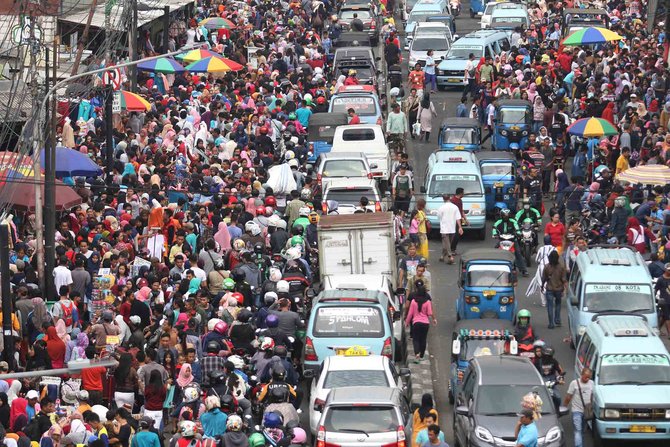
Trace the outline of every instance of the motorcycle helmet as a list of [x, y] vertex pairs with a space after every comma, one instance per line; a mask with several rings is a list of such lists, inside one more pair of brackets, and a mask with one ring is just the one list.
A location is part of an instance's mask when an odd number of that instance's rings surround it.
[[206, 351], [207, 353], [216, 354], [220, 351], [221, 346], [219, 342], [215, 340], [212, 340], [207, 343], [206, 347]]
[[182, 421], [180, 424], [180, 432], [183, 437], [194, 437], [196, 433], [196, 425], [194, 422], [190, 421]]
[[265, 447], [266, 443], [265, 438], [260, 432], [252, 433], [249, 437], [249, 447]]
[[255, 222], [251, 221], [245, 225], [245, 229], [249, 232], [250, 232], [252, 236], [256, 236], [260, 235], [261, 231], [261, 230], [260, 226]]
[[276, 226], [281, 229], [286, 230], [287, 226], [287, 222], [285, 220], [281, 219], [277, 221]]
[[235, 292], [231, 294], [231, 298], [232, 297], [236, 299], [239, 306], [243, 306], [244, 304], [244, 295], [238, 292]]
[[389, 93], [392, 97], [396, 97], [400, 95], [400, 90], [398, 87], [394, 87], [390, 89]]
[[289, 167], [293, 167], [297, 168], [299, 167], [299, 163], [298, 159], [294, 158], [288, 161], [288, 163]]
[[527, 309], [521, 309], [517, 314], [517, 324], [522, 327], [528, 326], [530, 322], [531, 314]]
[[276, 289], [277, 294], [281, 294], [282, 293], [286, 294], [289, 293], [289, 289], [290, 287], [288, 282], [284, 280], [281, 280], [277, 282]]
[[284, 357], [285, 359], [288, 354], [288, 352], [286, 346], [280, 345], [276, 345], [273, 350], [274, 355], [283, 359]]
[[298, 210], [298, 212], [300, 217], [308, 217], [310, 212], [310, 210], [308, 207], [304, 206]]
[[279, 321], [278, 317], [274, 314], [268, 314], [266, 318], [266, 326], [269, 328], [276, 328], [278, 325]]
[[197, 401], [200, 397], [200, 386], [194, 382], [184, 387], [183, 391], [184, 397], [184, 402], [191, 403]]
[[269, 280], [276, 283], [280, 280], [282, 275], [280, 270], [274, 267], [271, 267], [269, 271]]
[[312, 211], [309, 215], [309, 222], [316, 225], [317, 224], [319, 220], [319, 216], [316, 212]]
[[254, 253], [261, 255], [264, 254], [265, 248], [263, 244], [261, 243], [256, 243], [254, 246]]
[[264, 206], [258, 206], [256, 209], [256, 216], [264, 216], [266, 212], [266, 207]]
[[228, 325], [225, 321], [221, 321], [217, 323], [214, 328], [214, 331], [220, 334], [226, 334], [228, 330]]
[[269, 206], [266, 206], [265, 209], [265, 215], [266, 217], [270, 217], [274, 215], [274, 208]]
[[292, 432], [293, 438], [292, 440], [293, 444], [302, 444], [306, 443], [307, 437], [305, 430], [300, 427], [295, 427]]
[[221, 408], [220, 406], [221, 411], [225, 413], [229, 413], [235, 411], [237, 404], [235, 399], [232, 395], [228, 394], [225, 394], [220, 397]]
[[275, 344], [273, 339], [270, 337], [264, 337], [260, 344], [260, 345], [259, 349], [262, 351], [266, 351], [274, 348]]
[[243, 359], [238, 355], [232, 355], [227, 358], [227, 360], [234, 364], [235, 369], [236, 369], [240, 370], [244, 368], [245, 363]]
[[[277, 215], [273, 214], [268, 219], [268, 227], [277, 227], [279, 222], [279, 221], [283, 220]], [[269, 208], [271, 207], [266, 207]]]
[[242, 323], [247, 323], [252, 319], [253, 315], [251, 311], [245, 308], [244, 308], [238, 313], [237, 318], [237, 320]]
[[289, 394], [287, 389], [283, 387], [276, 387], [271, 390], [270, 395], [270, 403], [283, 403], [288, 402], [288, 394]]
[[223, 288], [226, 290], [234, 290], [235, 286], [235, 281], [231, 278], [225, 278], [223, 282]]
[[276, 199], [274, 196], [270, 196], [265, 198], [265, 204], [267, 207], [271, 207], [275, 208], [277, 204]]
[[295, 158], [295, 152], [291, 150], [287, 150], [285, 154], [285, 160], [287, 161], [292, 159]]
[[264, 296], [264, 304], [269, 307], [270, 306], [279, 298], [275, 292], [269, 291], [271, 292], [266, 292]]
[[226, 429], [230, 431], [239, 431], [242, 429], [243, 423], [241, 417], [237, 415], [230, 415], [227, 420], [226, 423]]
[[[309, 201], [312, 200], [312, 191], [308, 189], [302, 189], [301, 192], [300, 196], [301, 200], [305, 201]], [[300, 211], [305, 207], [302, 207], [299, 211], [300, 214]]]
[[542, 350], [542, 355], [550, 358], [554, 356], [555, 352], [554, 348], [547, 346], [545, 346]]
[[238, 269], [235, 269], [230, 273], [231, 277], [236, 283], [244, 281], [246, 279], [246, 275], [245, 272]]
[[227, 377], [224, 371], [220, 370], [210, 372], [209, 376], [210, 378], [210, 384], [222, 384], [226, 382], [227, 378]]
[[221, 322], [222, 320], [217, 318], [213, 318], [209, 320], [208, 323], [207, 327], [209, 332], [215, 331], [214, 330], [214, 329], [217, 323]]
[[241, 251], [241, 250], [245, 249], [246, 245], [244, 241], [240, 239], [237, 239], [233, 242], [232, 247], [233, 249], [237, 251]]
[[283, 423], [282, 418], [280, 414], [276, 412], [269, 412], [264, 415], [263, 422], [263, 426], [267, 428], [280, 428]]
[[286, 370], [284, 366], [280, 363], [279, 363], [272, 366], [272, 380], [275, 381], [282, 381], [285, 379], [286, 375]]
[[293, 236], [290, 240], [290, 243], [291, 247], [302, 246], [304, 242], [304, 240], [302, 236], [296, 235], [297, 236]]
[[[285, 256], [286, 260], [290, 262], [290, 261], [294, 261], [298, 259], [302, 256], [302, 251], [301, 246], [294, 246], [285, 251]], [[295, 236], [298, 237], [300, 236]]]
[[511, 211], [507, 208], [505, 208], [500, 211], [500, 216], [504, 218], [505, 217], [510, 217], [511, 213]]
[[625, 206], [626, 202], [626, 201], [625, 197], [617, 197], [614, 201], [614, 206], [618, 208], [621, 208]]

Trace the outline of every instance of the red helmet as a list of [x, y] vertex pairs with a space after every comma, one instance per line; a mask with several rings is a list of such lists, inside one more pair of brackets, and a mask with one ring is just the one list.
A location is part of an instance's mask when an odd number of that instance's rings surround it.
[[265, 205], [271, 207], [276, 207], [277, 201], [276, 203], [276, 199], [274, 196], [270, 196], [266, 198], [265, 199]]
[[266, 211], [266, 207], [264, 206], [258, 206], [256, 209], [256, 216], [261, 216], [265, 215]]
[[228, 329], [228, 325], [226, 322], [222, 321], [219, 322], [218, 321], [214, 328], [214, 331], [220, 334], [226, 334], [226, 333]]
[[261, 135], [266, 135], [268, 132], [268, 128], [264, 126], [262, 126], [259, 131]]
[[319, 96], [316, 100], [317, 104], [319, 104], [321, 105], [326, 103], [326, 98], [322, 96]]
[[231, 294], [231, 297], [235, 298], [237, 301], [239, 306], [242, 306], [244, 303], [244, 297], [241, 293], [237, 292], [235, 292]]

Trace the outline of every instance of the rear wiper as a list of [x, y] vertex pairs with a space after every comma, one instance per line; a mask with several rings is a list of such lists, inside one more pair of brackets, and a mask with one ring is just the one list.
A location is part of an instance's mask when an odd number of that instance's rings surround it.
[[361, 429], [342, 428], [338, 430], [344, 432], [357, 433], [361, 433], [365, 435], [367, 436], [365, 437], [369, 437], [369, 434], [365, 431]]
[[670, 384], [670, 380], [654, 380], [656, 381], [652, 381], [642, 382], [643, 385], [654, 384]]

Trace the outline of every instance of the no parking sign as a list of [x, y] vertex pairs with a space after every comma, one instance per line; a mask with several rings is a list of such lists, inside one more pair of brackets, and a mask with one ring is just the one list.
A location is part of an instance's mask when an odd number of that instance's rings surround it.
[[122, 78], [120, 68], [115, 68], [105, 71], [102, 75], [102, 81], [103, 85], [107, 86], [111, 86], [115, 90], [119, 90], [121, 86], [121, 82]]

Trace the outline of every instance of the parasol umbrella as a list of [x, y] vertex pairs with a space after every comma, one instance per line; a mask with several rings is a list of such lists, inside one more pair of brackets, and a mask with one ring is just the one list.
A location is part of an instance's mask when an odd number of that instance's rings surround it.
[[[23, 210], [34, 211], [36, 206], [35, 199], [35, 183], [32, 177], [17, 176], [4, 183], [0, 190], [0, 203], [8, 203], [12, 207], [19, 210]], [[55, 184], [56, 210], [61, 211], [69, 209], [83, 202], [82, 197], [69, 187], [57, 179]], [[40, 185], [42, 192], [42, 197], [45, 197], [43, 176]], [[43, 202], [38, 205], [43, 207]]]
[[196, 61], [212, 56], [222, 58], [222, 55], [207, 49], [195, 49], [175, 56], [176, 59], [180, 59], [184, 64], [189, 64]]
[[199, 26], [203, 26], [208, 29], [216, 30], [221, 29], [233, 29], [236, 27], [234, 23], [227, 19], [220, 17], [209, 17], [199, 22]]
[[567, 36], [562, 43], [562, 45], [577, 46], [597, 44], [600, 44], [612, 41], [624, 39], [623, 37], [616, 33], [605, 28], [599, 27], [588, 27], [576, 31]]
[[567, 128], [567, 132], [574, 135], [586, 138], [616, 135], [619, 133], [615, 127], [607, 120], [600, 118], [589, 117], [578, 120]]
[[192, 72], [207, 73], [212, 73], [234, 71], [238, 71], [244, 68], [242, 65], [229, 59], [218, 57], [210, 56], [192, 63], [187, 66], [186, 69]]
[[115, 93], [119, 99], [120, 105], [122, 109], [129, 111], [135, 111], [140, 112], [147, 111], [151, 110], [151, 104], [140, 96], [134, 93], [122, 90], [120, 90]]
[[[95, 163], [88, 155], [70, 148], [57, 146], [55, 156], [55, 174], [57, 177], [80, 176], [92, 177], [102, 175], [103, 172], [100, 166]], [[45, 152], [42, 148], [40, 160], [42, 168], [45, 169]]]
[[29, 155], [22, 154], [18, 152], [13, 152], [5, 151], [0, 153], [0, 185], [8, 179], [18, 176], [30, 176], [34, 175], [33, 164], [33, 158]]
[[630, 168], [620, 173], [616, 176], [616, 179], [621, 182], [625, 182], [633, 184], [654, 185], [659, 185], [663, 186], [670, 183], [670, 167], [663, 165], [644, 165]]
[[185, 71], [184, 67], [174, 59], [166, 57], [143, 62], [139, 63], [137, 66], [140, 70], [149, 71], [168, 74], [181, 73]]

